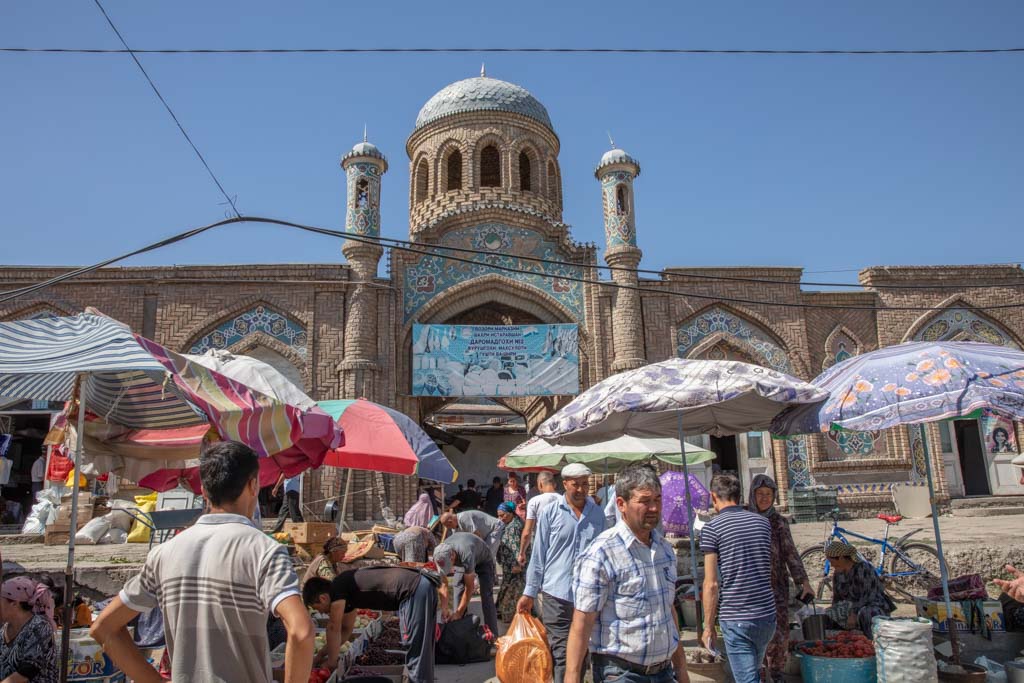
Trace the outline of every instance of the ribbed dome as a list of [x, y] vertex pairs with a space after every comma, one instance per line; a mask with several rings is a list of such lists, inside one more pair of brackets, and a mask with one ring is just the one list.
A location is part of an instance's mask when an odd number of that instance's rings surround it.
[[430, 98], [417, 115], [415, 128], [419, 128], [429, 123], [454, 114], [477, 111], [501, 111], [517, 113], [531, 118], [554, 130], [546, 109], [530, 92], [518, 85], [497, 79], [481, 76], [458, 81], [449, 85]]
[[617, 164], [631, 164], [637, 168], [637, 175], [639, 175], [640, 165], [638, 161], [622, 149], [616, 148], [605, 153], [602, 157], [597, 169], [595, 169], [595, 175], [599, 174], [602, 169], [610, 165]]

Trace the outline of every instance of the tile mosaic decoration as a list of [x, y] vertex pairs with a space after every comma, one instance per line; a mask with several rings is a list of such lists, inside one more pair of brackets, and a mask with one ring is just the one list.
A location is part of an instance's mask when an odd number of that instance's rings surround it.
[[822, 365], [823, 370], [852, 357], [860, 354], [861, 350], [859, 342], [841, 326], [837, 326], [829, 335], [825, 344], [825, 356]]
[[788, 479], [789, 477], [789, 488], [814, 486], [814, 479], [810, 469], [805, 437], [799, 436], [797, 437], [790, 437], [784, 440], [786, 449]]
[[833, 429], [829, 431], [826, 437], [826, 461], [842, 461], [867, 457], [883, 457], [887, 449], [883, 431], [874, 431], [864, 432]]
[[363, 162], [350, 164], [347, 168], [347, 208], [346, 231], [353, 234], [377, 237], [380, 233], [380, 169], [372, 163]]
[[913, 468], [912, 475], [914, 481], [925, 481], [927, 476], [926, 469], [924, 444], [921, 438], [921, 433], [918, 425], [906, 425], [906, 427], [911, 448]]
[[1017, 348], [1019, 347], [1010, 336], [991, 322], [966, 308], [947, 308], [934, 317], [913, 337], [916, 341], [975, 341]]
[[[440, 256], [424, 255], [405, 267], [403, 300], [404, 322], [412, 319], [427, 302], [454, 285], [491, 274], [509, 278], [534, 287], [548, 294], [570, 311], [576, 321], [583, 322], [584, 312], [582, 283], [558, 278], [561, 276], [583, 278], [583, 266], [556, 265], [521, 259], [510, 252], [532, 257], [555, 260], [566, 260], [558, 243], [531, 229], [513, 227], [500, 223], [486, 223], [481, 225], [453, 230], [443, 235], [438, 243], [442, 245], [481, 250], [486, 253], [471, 254], [457, 253], [460, 258], [471, 259], [473, 263], [446, 260]], [[509, 268], [528, 271], [524, 273], [510, 272], [502, 268]]]
[[302, 358], [306, 358], [307, 332], [302, 325], [280, 313], [263, 305], [258, 305], [253, 308], [223, 323], [196, 342], [189, 350], [189, 354], [201, 354], [211, 348], [220, 349], [229, 348], [253, 333], [261, 332], [277, 340], [291, 349]]
[[792, 373], [791, 365], [785, 350], [769, 337], [766, 332], [754, 326], [746, 320], [721, 307], [716, 306], [705, 310], [678, 329], [678, 356], [685, 358], [704, 338], [717, 333], [725, 333], [744, 352], [763, 366], [786, 373]]
[[[631, 210], [633, 175], [625, 171], [614, 171], [604, 174], [601, 179], [604, 208], [604, 215], [606, 242], [608, 248], [625, 245], [630, 246], [636, 246], [637, 240], [633, 223], [630, 219]], [[620, 202], [619, 187], [623, 188], [623, 202]]]

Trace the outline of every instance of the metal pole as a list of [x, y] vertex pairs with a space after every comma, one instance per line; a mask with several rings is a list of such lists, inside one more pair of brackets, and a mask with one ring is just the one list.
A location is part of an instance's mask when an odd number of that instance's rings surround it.
[[352, 479], [352, 469], [347, 469], [346, 482], [339, 515], [338, 526], [338, 535], [340, 536], [343, 532], [346, 526], [346, 521], [345, 523]]
[[70, 649], [70, 633], [72, 623], [74, 584], [73, 576], [75, 547], [75, 536], [77, 532], [79, 481], [79, 472], [84, 446], [85, 402], [83, 393], [85, 374], [78, 376], [76, 396], [78, 400], [77, 434], [72, 473], [72, 501], [67, 563], [65, 569], [64, 586], [63, 626], [61, 639], [60, 682], [67, 683]]
[[919, 425], [923, 448], [934, 533], [939, 562], [940, 574], [947, 619], [947, 627], [949, 632], [952, 649], [952, 658], [954, 663], [958, 663], [960, 658], [958, 637], [955, 625], [952, 619], [951, 601], [950, 596], [948, 570], [942, 546], [935, 493], [931, 458], [924, 425]]
[[680, 444], [681, 458], [685, 482], [685, 500], [687, 508], [689, 541], [692, 579], [695, 590], [695, 604], [697, 615], [697, 633], [699, 638], [702, 631], [703, 614], [701, 608], [701, 594], [702, 588], [698, 583], [698, 568], [696, 552], [696, 544], [694, 532], [694, 514], [691, 497], [691, 492], [687, 460], [685, 448], [683, 421], [683, 415], [679, 412], [678, 419], [678, 436]]

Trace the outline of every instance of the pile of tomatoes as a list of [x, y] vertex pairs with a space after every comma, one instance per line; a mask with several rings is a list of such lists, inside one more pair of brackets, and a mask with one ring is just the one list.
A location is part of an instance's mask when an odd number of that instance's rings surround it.
[[872, 641], [859, 632], [839, 632], [831, 641], [815, 641], [802, 646], [801, 651], [808, 655], [829, 658], [862, 658], [875, 657], [875, 651]]
[[310, 672], [309, 683], [326, 683], [333, 673], [328, 668], [315, 668]]

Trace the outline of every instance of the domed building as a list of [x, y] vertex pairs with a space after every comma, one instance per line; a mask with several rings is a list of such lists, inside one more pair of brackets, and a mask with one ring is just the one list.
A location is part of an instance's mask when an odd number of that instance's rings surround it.
[[[914, 339], [978, 340], [1018, 347], [1024, 343], [1024, 308], [983, 314], [979, 308], [1023, 299], [1024, 272], [1013, 266], [872, 267], [860, 272], [860, 291], [816, 292], [801, 288], [802, 268], [669, 268], [659, 277], [637, 277], [642, 258], [640, 161], [623, 149], [595, 150], [595, 179], [570, 177], [569, 182], [590, 184], [603, 206], [604, 226], [579, 226], [573, 236], [563, 218], [560, 142], [548, 109], [523, 86], [481, 74], [443, 87], [421, 107], [404, 146], [409, 163], [409, 248], [386, 250], [379, 245], [381, 192], [388, 191], [386, 149], [396, 149], [396, 141], [379, 146], [363, 139], [340, 157], [347, 184], [345, 262], [332, 265], [181, 266], [172, 268], [111, 268], [45, 290], [0, 311], [0, 319], [72, 314], [91, 304], [172, 349], [193, 353], [216, 347], [254, 355], [282, 370], [316, 400], [364, 397], [389, 405], [428, 425], [462, 475], [485, 485], [498, 473], [497, 460], [579, 391], [613, 374], [671, 357], [742, 360], [810, 379], [834, 363], [865, 351]], [[875, 511], [890, 507], [892, 483], [922, 481], [924, 450], [914, 429], [879, 432], [837, 433], [782, 441], [760, 432], [727, 437], [694, 436], [716, 453], [715, 469], [736, 471], [746, 485], [756, 473], [767, 472], [779, 482], [783, 504], [793, 488], [821, 484], [836, 487], [843, 506]], [[1008, 455], [981, 448], [987, 434], [1000, 427], [1011, 435], [1015, 450], [1024, 436], [1019, 426], [986, 418], [935, 424], [927, 432], [941, 496], [1023, 494]], [[375, 519], [384, 505], [401, 514], [416, 497], [415, 479], [354, 473], [351, 515], [356, 519]], [[324, 467], [305, 476], [303, 494], [308, 511], [339, 494], [342, 473]], [[487, 356], [464, 340], [502, 328], [521, 345]], [[52, 277], [63, 269], [0, 268], [5, 290]], [[538, 364], [558, 368], [558, 381], [546, 384], [530, 375]], [[454, 377], [450, 366], [457, 355], [465, 356]], [[603, 242], [602, 264], [595, 245], [579, 239]]]

